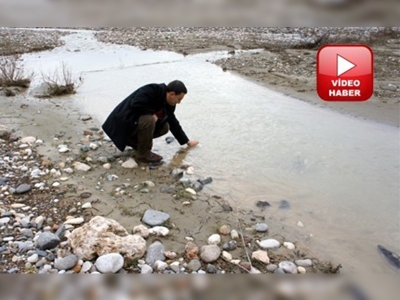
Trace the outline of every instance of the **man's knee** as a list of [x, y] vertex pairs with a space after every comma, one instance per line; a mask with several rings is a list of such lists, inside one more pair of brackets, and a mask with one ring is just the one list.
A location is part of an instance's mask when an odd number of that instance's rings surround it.
[[160, 136], [167, 134], [169, 130], [169, 125], [166, 121], [160, 129]]
[[155, 120], [153, 116], [154, 115], [143, 115], [139, 117], [138, 123], [138, 127], [141, 129], [152, 127], [156, 126], [155, 125]]

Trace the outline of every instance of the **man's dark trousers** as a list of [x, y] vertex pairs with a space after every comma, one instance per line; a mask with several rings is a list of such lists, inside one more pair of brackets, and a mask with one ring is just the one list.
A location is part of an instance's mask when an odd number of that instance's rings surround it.
[[132, 134], [128, 145], [132, 147], [137, 150], [139, 158], [145, 158], [149, 156], [153, 145], [153, 139], [161, 136], [166, 134], [169, 130], [169, 126], [167, 121], [160, 125], [159, 122], [155, 121], [153, 115], [143, 115], [139, 117], [137, 126]]

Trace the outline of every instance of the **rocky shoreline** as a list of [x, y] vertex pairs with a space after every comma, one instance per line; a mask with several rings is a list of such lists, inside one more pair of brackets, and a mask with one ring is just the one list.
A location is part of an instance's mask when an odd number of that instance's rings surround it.
[[[1, 272], [6, 273], [20, 273], [59, 274], [68, 273], [162, 273], [166, 274], [179, 273], [255, 273], [297, 274], [322, 272], [335, 273], [340, 268], [304, 257], [294, 244], [285, 240], [268, 238], [269, 229], [267, 223], [256, 223], [251, 227], [243, 230], [227, 223], [219, 226], [217, 232], [210, 232], [206, 244], [201, 244], [190, 236], [185, 236], [186, 244], [183, 250], [167, 248], [163, 243], [163, 239], [171, 239], [174, 235], [174, 220], [165, 212], [149, 209], [141, 216], [141, 224], [136, 224], [129, 232], [116, 221], [102, 216], [95, 216], [96, 201], [91, 201], [91, 192], [78, 193], [71, 191], [75, 199], [64, 197], [69, 193], [62, 188], [72, 189], [73, 185], [68, 183], [72, 177], [91, 172], [94, 163], [86, 158], [81, 162], [69, 159], [64, 162], [50, 161], [40, 154], [40, 149], [46, 142], [33, 136], [20, 137], [2, 125], [0, 132], [0, 147], [1, 151], [0, 168], [1, 203], [0, 210], [0, 238]], [[204, 181], [192, 180], [187, 176], [192, 172], [189, 168], [172, 168], [170, 177], [174, 180], [175, 186], [170, 186], [171, 200], [179, 195], [183, 206], [189, 206], [200, 198], [202, 183], [211, 183], [210, 179]], [[134, 188], [140, 193], [149, 193], [156, 183], [146, 181]], [[93, 153], [101, 145], [101, 141], [93, 142], [90, 133], [85, 141]], [[121, 168], [133, 169], [138, 167], [130, 157], [121, 164]], [[58, 144], [57, 151], [62, 154], [69, 152], [68, 146]], [[226, 204], [222, 207], [229, 213], [233, 210]], [[104, 169], [109, 168], [108, 163], [101, 162]]]
[[41, 51], [50, 50], [56, 47], [63, 45], [63, 41], [59, 38], [69, 33], [53, 30], [44, 31], [24, 29], [6, 28], [0, 28], [0, 55], [17, 55], [25, 53]]

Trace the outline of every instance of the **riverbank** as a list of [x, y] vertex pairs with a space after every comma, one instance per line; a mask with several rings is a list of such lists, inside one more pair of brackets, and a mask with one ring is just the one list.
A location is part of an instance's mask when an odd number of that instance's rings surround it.
[[[284, 242], [294, 242], [297, 248], [293, 250], [280, 246], [277, 250], [266, 250], [273, 265], [278, 264], [284, 260], [293, 262], [301, 258], [312, 258], [313, 267], [305, 270], [309, 272], [338, 271], [337, 264], [319, 264], [318, 253], [314, 253], [304, 245], [312, 236], [304, 236], [300, 239], [282, 233], [280, 222], [268, 213], [268, 204], [261, 201], [254, 211], [246, 211], [230, 206], [229, 200], [223, 199], [217, 195], [208, 195], [202, 191], [194, 195], [192, 190], [184, 191], [192, 185], [187, 181], [198, 182], [197, 178], [194, 169], [182, 163], [187, 153], [184, 149], [180, 149], [170, 164], [157, 169], [151, 169], [144, 165], [127, 169], [122, 166], [135, 152], [118, 153], [113, 145], [105, 140], [99, 131], [101, 122], [82, 115], [66, 98], [42, 100], [32, 98], [23, 92], [20, 96], [9, 98], [1, 98], [8, 108], [4, 118], [4, 123], [17, 131], [17, 136], [23, 137], [32, 136], [36, 139], [42, 139], [44, 143], [19, 149], [23, 141], [17, 141], [13, 146], [6, 142], [4, 146], [6, 155], [15, 154], [16, 161], [20, 160], [21, 152], [28, 154], [29, 149], [46, 157], [44, 165], [28, 156], [32, 165], [26, 166], [17, 165], [14, 169], [22, 170], [22, 177], [29, 184], [32, 170], [39, 165], [43, 167], [43, 179], [34, 178], [32, 182], [35, 189], [28, 192], [36, 196], [36, 188], [49, 198], [18, 203], [21, 197], [13, 194], [22, 182], [12, 181], [5, 188], [4, 217], [9, 226], [4, 245], [10, 245], [16, 239], [20, 239], [19, 230], [22, 224], [18, 219], [32, 208], [33, 226], [28, 225], [35, 237], [44, 230], [56, 233], [57, 228], [69, 217], [85, 224], [95, 215], [103, 216], [118, 221], [129, 233], [133, 233], [133, 228], [141, 223], [143, 215], [149, 208], [169, 213], [169, 221], [165, 224], [169, 229], [168, 237], [159, 237], [151, 236], [147, 241], [147, 247], [160, 238], [165, 249], [177, 253], [177, 261], [169, 260], [168, 265], [174, 263], [173, 268], [186, 268], [185, 264], [189, 265], [192, 259], [186, 255], [186, 247], [190, 238], [199, 246], [206, 245], [212, 235], [218, 233], [227, 250], [235, 244], [236, 249], [232, 250], [233, 260], [249, 261], [248, 255], [258, 251], [264, 251], [257, 242], [269, 238], [276, 240], [280, 245]], [[231, 272], [247, 272], [241, 267], [226, 263], [222, 257], [210, 266], [199, 260], [203, 272], [209, 270]], [[29, 271], [32, 265], [26, 265], [28, 257], [16, 254], [14, 246], [6, 249], [8, 261], [18, 260], [18, 265], [10, 266], [12, 271], [17, 272], [28, 266]], [[56, 258], [68, 255], [72, 252], [63, 239], [61, 248], [66, 251], [51, 250]], [[243, 238], [235, 239], [229, 234], [225, 236], [219, 233], [221, 227], [227, 232], [227, 227], [239, 232]], [[49, 222], [38, 227], [36, 220], [54, 213], [54, 208], [59, 215], [51, 218]], [[266, 271], [267, 263], [258, 264], [252, 260], [256, 269], [261, 272], [271, 272], [274, 266], [270, 266]], [[123, 270], [134, 272], [142, 272], [143, 261], [136, 261], [133, 269], [128, 268]], [[83, 163], [91, 168], [89, 172], [75, 170], [74, 162]], [[182, 171], [186, 179], [181, 182], [169, 173], [174, 170]], [[279, 209], [290, 213], [290, 203], [282, 202]], [[5, 162], [4, 177], [9, 178], [10, 161]], [[252, 226], [265, 227], [265, 222], [269, 228], [266, 232], [257, 231]], [[29, 252], [31, 256], [37, 254], [43, 256], [44, 252]], [[231, 54], [239, 58], [239, 51]], [[37, 207], [39, 201], [47, 204]], [[203, 49], [215, 47], [208, 44]], [[9, 209], [21, 209], [15, 213]], [[291, 228], [285, 228], [285, 232], [290, 232]], [[73, 230], [69, 223], [69, 233]], [[213, 240], [219, 237], [213, 236]]]
[[[134, 152], [120, 153], [102, 134], [97, 121], [82, 115], [71, 103], [68, 98], [48, 99], [36, 99], [22, 95], [14, 97], [0, 97], [3, 113], [0, 119], [2, 126], [0, 177], [1, 181], [0, 205], [2, 273], [79, 273], [85, 264], [84, 272], [99, 272], [94, 259], [78, 260], [70, 238], [75, 229], [85, 225], [95, 216], [104, 216], [103, 223], [111, 222], [106, 220], [117, 220], [121, 227], [126, 229], [128, 234], [138, 233], [145, 241], [146, 248], [126, 259], [116, 272], [123, 273], [157, 272], [172, 273], [186, 272], [231, 273], [249, 272], [254, 273], [283, 272], [323, 272], [334, 273], [339, 270], [338, 265], [325, 262], [299, 241], [290, 241], [280, 234], [278, 223], [269, 221], [263, 213], [268, 203], [259, 202], [259, 212], [244, 211], [231, 206], [227, 201], [215, 195], [208, 195], [200, 190], [197, 178], [192, 167], [179, 164], [179, 158], [173, 163], [153, 169], [146, 165], [135, 166], [133, 159]], [[148, 209], [167, 213], [169, 218], [156, 225], [163, 226], [151, 234], [151, 222], [144, 223], [144, 215]], [[60, 239], [50, 246], [44, 246], [39, 242], [43, 233], [57, 235]], [[211, 259], [201, 252], [200, 247], [215, 244], [211, 250]], [[154, 266], [155, 259], [148, 255], [156, 255], [157, 259], [163, 261], [162, 267]], [[160, 247], [164, 250], [161, 256], [153, 253], [152, 247]], [[133, 166], [126, 166], [129, 159]], [[89, 243], [90, 236], [83, 239]], [[283, 202], [282, 209], [288, 209]], [[213, 184], [206, 180], [203, 184]]]

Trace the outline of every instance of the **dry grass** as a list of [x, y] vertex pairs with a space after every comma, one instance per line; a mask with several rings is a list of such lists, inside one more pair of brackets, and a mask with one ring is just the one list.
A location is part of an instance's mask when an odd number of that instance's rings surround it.
[[23, 66], [19, 60], [18, 56], [10, 56], [8, 57], [4, 57], [0, 58], [0, 86], [5, 87], [19, 87], [28, 88], [35, 73], [26, 73]]
[[56, 69], [53, 74], [47, 75], [42, 73], [42, 78], [44, 83], [48, 85], [48, 92], [47, 96], [52, 97], [66, 95], [75, 94], [76, 90], [83, 81], [81, 77], [77, 80], [73, 78], [71, 69], [62, 61], [60, 69]]
[[8, 97], [12, 97], [16, 95], [14, 91], [10, 89], [6, 88], [4, 91], [5, 96]]

